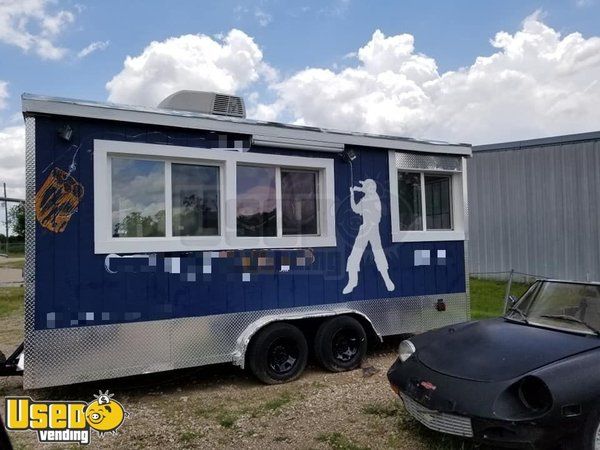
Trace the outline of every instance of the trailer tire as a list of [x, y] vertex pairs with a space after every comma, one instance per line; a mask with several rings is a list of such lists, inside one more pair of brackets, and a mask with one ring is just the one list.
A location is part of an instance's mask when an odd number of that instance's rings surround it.
[[286, 323], [280, 322], [265, 326], [251, 343], [248, 353], [248, 363], [251, 371], [259, 380], [267, 384], [279, 384], [295, 380], [301, 375], [306, 366], [308, 355], [308, 345], [304, 335], [296, 326]]
[[334, 372], [346, 371], [356, 369], [360, 364], [366, 352], [367, 346], [367, 338], [366, 333], [360, 322], [349, 316], [339, 316], [328, 320], [320, 325], [315, 337], [315, 354], [318, 361], [325, 369]]

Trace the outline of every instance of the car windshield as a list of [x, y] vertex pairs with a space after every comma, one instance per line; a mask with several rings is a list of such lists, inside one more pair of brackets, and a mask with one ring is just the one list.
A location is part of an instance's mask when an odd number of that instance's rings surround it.
[[517, 320], [533, 325], [549, 327], [572, 332], [600, 335], [600, 285], [551, 281], [539, 281], [534, 283], [514, 306], [509, 309], [505, 317], [510, 319]]

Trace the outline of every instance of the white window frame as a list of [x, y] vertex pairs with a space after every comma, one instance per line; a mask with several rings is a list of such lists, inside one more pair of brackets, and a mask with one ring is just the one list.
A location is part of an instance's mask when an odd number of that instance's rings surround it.
[[[401, 242], [440, 241], [448, 241], [465, 240], [466, 232], [466, 158], [461, 158], [461, 172], [431, 169], [422, 169], [411, 167], [396, 167], [396, 151], [389, 151], [389, 160], [390, 200], [390, 212], [392, 228], [392, 242]], [[426, 202], [424, 188], [424, 176], [429, 174], [450, 176], [451, 180], [451, 230], [427, 229], [426, 210]], [[401, 230], [400, 226], [398, 190], [398, 172], [420, 173], [422, 221], [423, 230]]]
[[[94, 233], [96, 254], [218, 250], [278, 248], [321, 247], [336, 246], [335, 219], [334, 162], [332, 158], [312, 158], [282, 155], [241, 152], [237, 149], [204, 149], [169, 145], [100, 140], [94, 140]], [[112, 237], [112, 206], [110, 161], [112, 157], [158, 160], [165, 162], [165, 237]], [[171, 163], [207, 165], [218, 165], [220, 185], [219, 202], [219, 236], [172, 236], [172, 206], [170, 168]], [[237, 237], [237, 202], [236, 169], [238, 164], [271, 166], [276, 168], [277, 178], [277, 237]], [[282, 235], [281, 206], [281, 168], [313, 170], [318, 172], [318, 223], [319, 235]]]

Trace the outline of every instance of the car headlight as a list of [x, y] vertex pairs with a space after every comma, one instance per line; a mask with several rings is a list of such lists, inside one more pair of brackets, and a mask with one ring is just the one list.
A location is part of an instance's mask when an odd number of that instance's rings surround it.
[[405, 340], [400, 343], [399, 347], [399, 351], [398, 351], [401, 362], [405, 362], [408, 359], [415, 353], [416, 349], [413, 343], [409, 340]]
[[534, 376], [526, 376], [518, 383], [518, 394], [519, 398], [525, 407], [533, 412], [541, 412], [549, 410], [551, 408], [553, 401], [552, 395], [546, 384], [540, 379]]

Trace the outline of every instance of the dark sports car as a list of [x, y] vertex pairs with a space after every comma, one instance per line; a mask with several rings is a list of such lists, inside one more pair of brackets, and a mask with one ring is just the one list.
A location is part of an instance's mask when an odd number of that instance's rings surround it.
[[401, 343], [398, 358], [388, 372], [388, 378], [394, 391], [401, 397], [408, 412], [427, 427], [441, 432], [473, 438], [477, 441], [498, 445], [519, 446], [523, 445], [544, 448], [567, 442], [567, 448], [600, 449], [600, 284], [546, 280], [535, 282], [519, 300], [512, 299], [504, 318], [468, 322], [423, 333]]

